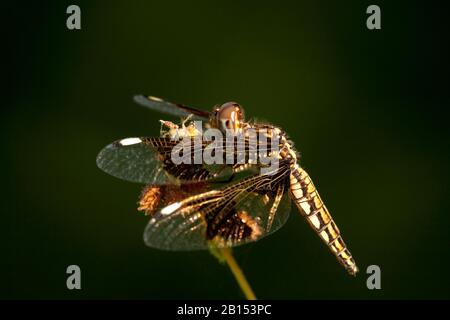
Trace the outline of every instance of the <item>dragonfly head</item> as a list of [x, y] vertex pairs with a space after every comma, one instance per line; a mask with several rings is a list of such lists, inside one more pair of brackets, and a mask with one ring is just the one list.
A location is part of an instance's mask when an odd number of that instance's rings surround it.
[[234, 132], [238, 132], [241, 128], [244, 122], [244, 111], [242, 107], [238, 103], [234, 102], [227, 102], [218, 107], [214, 111], [214, 116], [217, 128], [223, 131], [230, 130]]

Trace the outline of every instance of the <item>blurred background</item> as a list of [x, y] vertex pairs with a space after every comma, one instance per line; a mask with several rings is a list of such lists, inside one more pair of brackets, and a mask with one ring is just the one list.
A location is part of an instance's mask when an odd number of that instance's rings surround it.
[[[301, 154], [301, 165], [309, 172], [337, 223], [361, 271], [355, 279], [347, 274], [294, 208], [286, 226], [268, 238], [233, 251], [259, 298], [276, 299], [425, 299], [450, 297], [449, 167], [448, 84], [448, 42], [443, 9], [430, 3], [393, 2], [377, 1], [382, 13], [382, 30], [371, 31], [366, 28], [368, 2], [268, 1], [172, 1], [82, 2], [55, 1], [30, 4], [25, 7], [6, 5], [5, 12], [14, 22], [8, 30], [6, 51], [12, 55], [6, 63], [7, 93], [1, 109], [0, 126], [2, 177], [2, 233], [3, 241], [1, 298], [74, 299], [157, 299], [174, 298], [237, 299], [244, 298], [229, 270], [207, 252], [164, 252], [146, 247], [141, 237], [148, 219], [135, 210], [141, 186], [110, 177], [95, 167], [96, 154], [111, 141], [126, 137], [159, 135], [159, 119], [169, 118], [133, 104], [132, 95], [146, 93], [207, 110], [217, 103], [235, 100], [244, 106], [247, 117], [278, 124], [288, 132]], [[66, 268], [73, 263], [82, 269], [82, 290], [66, 290]], [[66, 7], [74, 3], [81, 7], [81, 31], [66, 29]], [[366, 267], [373, 264], [381, 266], [381, 290], [366, 289]]]

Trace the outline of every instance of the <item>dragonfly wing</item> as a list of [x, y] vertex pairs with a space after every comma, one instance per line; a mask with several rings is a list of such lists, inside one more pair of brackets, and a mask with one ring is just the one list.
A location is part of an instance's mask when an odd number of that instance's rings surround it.
[[[233, 174], [233, 168], [229, 166], [225, 165], [187, 164], [184, 163], [176, 164], [172, 161], [172, 151], [179, 141], [174, 141], [168, 138], [153, 138], [138, 137], [122, 139], [112, 143], [101, 150], [97, 157], [97, 166], [107, 173], [118, 178], [133, 182], [148, 184], [158, 184], [199, 181], [227, 179], [231, 178]], [[200, 144], [198, 148], [203, 150], [206, 144]], [[194, 161], [194, 152], [192, 152], [192, 164]]]
[[[148, 246], [166, 250], [172, 250], [179, 251], [207, 249], [211, 247], [232, 247], [259, 240], [263, 237], [276, 231], [285, 223], [289, 215], [291, 202], [286, 188], [289, 176], [284, 169], [277, 177], [258, 175], [245, 178], [221, 189], [216, 189], [193, 195], [183, 200], [170, 203], [152, 216], [144, 232], [144, 241]], [[282, 191], [277, 200], [277, 191], [280, 187]], [[273, 215], [274, 219], [268, 218]]]
[[134, 101], [140, 105], [159, 112], [176, 116], [181, 117], [185, 117], [191, 114], [194, 115], [194, 119], [206, 120], [209, 121], [210, 117], [210, 112], [204, 111], [189, 107], [179, 104], [172, 103], [156, 97], [143, 95], [134, 95]]
[[157, 149], [148, 144], [144, 143], [144, 138], [128, 138], [116, 141], [110, 144], [101, 150], [97, 157], [97, 166], [107, 173], [118, 178], [133, 182], [142, 183], [158, 183], [167, 181], [167, 177], [159, 160]]

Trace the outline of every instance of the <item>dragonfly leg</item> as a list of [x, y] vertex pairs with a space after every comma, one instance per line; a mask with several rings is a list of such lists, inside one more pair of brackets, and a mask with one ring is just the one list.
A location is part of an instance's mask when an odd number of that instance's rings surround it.
[[277, 211], [279, 205], [284, 194], [284, 190], [285, 186], [286, 185], [282, 184], [277, 188], [277, 192], [274, 201], [270, 210], [266, 227], [266, 231], [268, 231], [271, 229], [275, 215]]

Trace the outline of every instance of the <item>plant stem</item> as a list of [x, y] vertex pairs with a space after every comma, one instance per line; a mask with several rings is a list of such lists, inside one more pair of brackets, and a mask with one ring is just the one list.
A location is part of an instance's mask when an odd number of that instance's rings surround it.
[[257, 299], [251, 287], [241, 269], [234, 258], [232, 252], [231, 248], [222, 248], [220, 250], [225, 260], [232, 272], [247, 300], [255, 300]]

